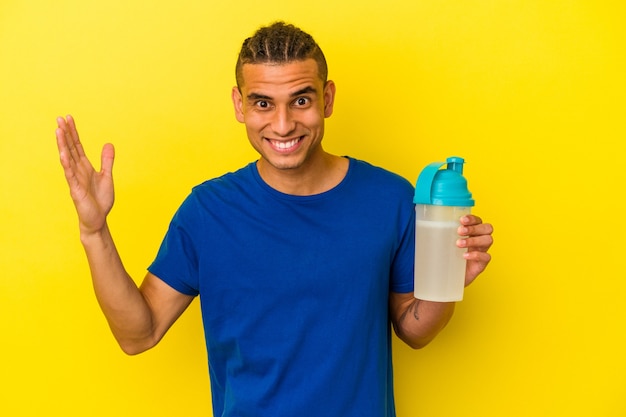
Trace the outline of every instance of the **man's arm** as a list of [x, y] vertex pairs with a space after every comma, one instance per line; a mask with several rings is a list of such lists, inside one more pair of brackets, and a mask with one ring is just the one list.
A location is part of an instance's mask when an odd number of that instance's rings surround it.
[[170, 327], [189, 305], [194, 297], [180, 293], [152, 274], [147, 273], [139, 289], [125, 270], [107, 227], [100, 233], [81, 238], [88, 261], [96, 297], [114, 335], [123, 351], [130, 355], [134, 355], [150, 349], [158, 343]]
[[416, 299], [413, 293], [390, 293], [390, 309], [391, 319], [397, 336], [415, 350], [427, 345], [446, 325], [452, 316], [455, 308], [455, 303], [432, 302]]
[[78, 216], [81, 242], [85, 250], [89, 264], [96, 296], [114, 335], [123, 350], [129, 354], [139, 353], [152, 347], [160, 340], [171, 325], [182, 313], [193, 298], [175, 291], [153, 275], [148, 274], [139, 289], [125, 270], [109, 230], [106, 219], [113, 205], [114, 195], [112, 172], [114, 157], [114, 148], [109, 143], [103, 147], [101, 159], [101, 170], [97, 173], [83, 150], [73, 117], [57, 118], [56, 137], [60, 160]]
[[162, 338], [170, 327], [189, 305], [194, 297], [180, 293], [152, 274], [148, 272], [139, 288], [125, 270], [107, 227], [100, 233], [81, 238], [88, 259], [95, 294], [112, 332], [122, 350], [129, 355], [141, 353], [155, 346]]
[[[415, 299], [413, 293], [391, 293], [389, 301], [391, 321], [398, 337], [410, 346], [416, 349], [426, 346], [447, 324], [454, 313], [455, 303], [432, 302], [423, 300]], [[487, 252], [493, 243], [493, 228], [491, 224], [483, 223], [481, 219], [474, 215], [463, 216], [458, 232], [460, 238], [457, 242], [457, 246], [469, 249], [464, 255], [467, 261], [465, 281], [465, 286], [470, 285], [489, 263], [492, 257]]]

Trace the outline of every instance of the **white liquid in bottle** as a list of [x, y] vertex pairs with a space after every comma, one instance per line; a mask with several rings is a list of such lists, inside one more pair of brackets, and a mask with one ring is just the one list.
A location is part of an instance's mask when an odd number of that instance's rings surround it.
[[415, 298], [434, 301], [461, 301], [463, 296], [466, 262], [463, 256], [465, 249], [456, 247], [456, 242], [459, 238], [457, 230], [461, 223], [450, 221], [435, 221], [417, 220], [416, 225], [415, 273]]
[[457, 232], [460, 225], [459, 219], [471, 211], [471, 207], [430, 206], [432, 205], [416, 205], [415, 268], [414, 294], [416, 298], [425, 300], [443, 302], [459, 301], [463, 300], [466, 262], [463, 256], [466, 249], [457, 247], [456, 242], [460, 237]]

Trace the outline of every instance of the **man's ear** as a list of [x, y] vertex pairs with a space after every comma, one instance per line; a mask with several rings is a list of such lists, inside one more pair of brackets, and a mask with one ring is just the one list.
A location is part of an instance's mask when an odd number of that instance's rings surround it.
[[241, 92], [238, 86], [233, 86], [231, 95], [234, 107], [235, 112], [235, 116], [238, 122], [244, 123], [243, 100]]
[[327, 118], [331, 116], [333, 112], [334, 102], [336, 90], [336, 86], [332, 80], [328, 80], [324, 88], [324, 117]]

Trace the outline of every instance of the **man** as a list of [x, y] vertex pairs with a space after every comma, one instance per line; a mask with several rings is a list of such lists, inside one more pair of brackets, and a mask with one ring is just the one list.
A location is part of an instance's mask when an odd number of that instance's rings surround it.
[[[215, 416], [394, 416], [390, 331], [392, 324], [398, 336], [415, 349], [426, 345], [448, 323], [455, 305], [416, 300], [413, 295], [414, 223], [413, 186], [398, 176], [358, 160], [331, 155], [323, 150], [324, 119], [333, 113], [335, 84], [328, 79], [324, 55], [311, 36], [293, 26], [280, 22], [260, 29], [243, 43], [236, 68], [237, 87], [231, 90], [236, 119], [245, 124], [249, 141], [260, 155], [258, 160], [237, 171], [206, 182], [194, 188], [175, 215], [156, 258], [139, 289], [125, 271], [105, 220], [113, 204], [112, 166], [115, 152], [109, 143], [103, 147], [101, 172], [96, 172], [84, 154], [73, 118], [59, 118], [56, 133], [60, 158], [80, 222], [80, 237], [88, 258], [97, 299], [122, 350], [133, 355], [155, 346], [196, 295], [200, 295]], [[466, 285], [472, 282], [490, 261], [492, 227], [471, 214], [460, 221], [458, 246], [468, 248]]]

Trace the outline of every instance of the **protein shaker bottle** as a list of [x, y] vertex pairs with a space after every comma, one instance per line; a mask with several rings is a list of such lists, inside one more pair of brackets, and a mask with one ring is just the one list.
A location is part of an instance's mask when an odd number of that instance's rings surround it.
[[[441, 302], [461, 301], [463, 298], [466, 262], [462, 254], [467, 250], [456, 247], [456, 241], [460, 238], [457, 232], [461, 217], [471, 212], [474, 201], [467, 187], [467, 182], [463, 175], [464, 159], [459, 157], [448, 157], [446, 163], [439, 162], [431, 163], [424, 168], [417, 179], [414, 199], [416, 214], [414, 287], [414, 294], [417, 299]], [[440, 168], [447, 164], [445, 170]]]

